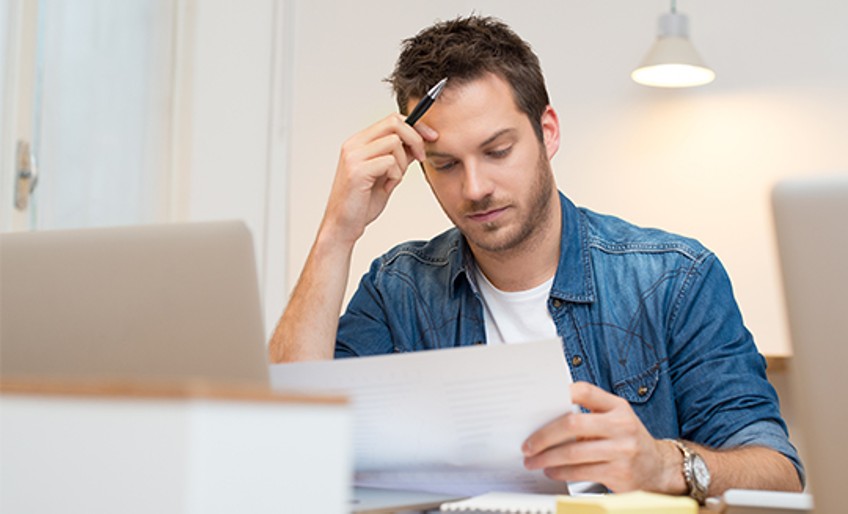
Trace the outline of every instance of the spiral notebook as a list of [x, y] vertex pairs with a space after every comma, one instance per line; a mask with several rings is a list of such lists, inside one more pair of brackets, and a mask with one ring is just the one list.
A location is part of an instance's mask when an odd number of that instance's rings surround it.
[[485, 514], [555, 514], [556, 508], [557, 495], [521, 493], [492, 492], [463, 500], [441, 504], [440, 512], [453, 512]]

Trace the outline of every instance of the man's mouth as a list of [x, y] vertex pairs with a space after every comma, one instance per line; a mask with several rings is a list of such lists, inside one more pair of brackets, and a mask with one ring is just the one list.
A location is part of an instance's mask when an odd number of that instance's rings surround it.
[[473, 213], [467, 215], [467, 217], [476, 222], [483, 223], [494, 221], [497, 218], [505, 211], [506, 211], [507, 207], [502, 207], [500, 208], [490, 209]]

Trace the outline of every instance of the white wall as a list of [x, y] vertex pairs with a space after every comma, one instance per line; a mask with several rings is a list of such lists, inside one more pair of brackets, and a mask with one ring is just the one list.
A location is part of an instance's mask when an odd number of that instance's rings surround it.
[[173, 103], [173, 135], [170, 219], [177, 221], [240, 219], [246, 223], [253, 235], [267, 334], [272, 331], [287, 296], [285, 288], [285, 227], [287, 126], [289, 103], [289, 85], [283, 77], [290, 74], [290, 4], [284, 0], [253, 0], [243, 3], [220, 0], [181, 0], [176, 4], [178, 33], [175, 51], [177, 73]]
[[[669, 9], [667, 0], [612, 0], [604, 2], [550, 1], [527, 2], [434, 0], [426, 2], [311, 0], [294, 0], [294, 72], [289, 207], [288, 287], [293, 287], [311, 245], [332, 180], [341, 143], [352, 134], [395, 109], [388, 86], [380, 81], [390, 73], [401, 41], [435, 20], [476, 12], [501, 17], [531, 43], [541, 58], [553, 104], [561, 117], [563, 145], [553, 163], [560, 188], [576, 202], [596, 210], [616, 214], [643, 225], [657, 226], [698, 238], [717, 253], [731, 274], [742, 310], [762, 352], [781, 356], [791, 352], [784, 318], [768, 200], [771, 184], [785, 176], [848, 169], [848, 16], [848, 2], [824, 0], [815, 3], [784, 0], [682, 0], [677, 10], [689, 15], [693, 42], [707, 63], [717, 71], [717, 81], [702, 88], [675, 91], [651, 89], [633, 83], [628, 77], [654, 39], [657, 16]], [[372, 259], [399, 241], [431, 237], [449, 225], [415, 166], [396, 193], [383, 216], [368, 229], [353, 257], [350, 293]]]

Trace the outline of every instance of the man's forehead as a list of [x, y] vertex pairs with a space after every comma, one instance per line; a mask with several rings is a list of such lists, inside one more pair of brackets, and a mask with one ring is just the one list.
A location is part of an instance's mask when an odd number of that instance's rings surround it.
[[[495, 144], [508, 139], [517, 135], [518, 131], [515, 127], [507, 127], [494, 130], [489, 136], [482, 135], [479, 142], [469, 144], [464, 142], [465, 149], [471, 148], [476, 149], [484, 149], [490, 145]], [[445, 143], [440, 136], [440, 139], [431, 143], [426, 143], [426, 153], [428, 157], [450, 156], [454, 154], [446, 149], [448, 145], [443, 144], [439, 145], [440, 141]]]

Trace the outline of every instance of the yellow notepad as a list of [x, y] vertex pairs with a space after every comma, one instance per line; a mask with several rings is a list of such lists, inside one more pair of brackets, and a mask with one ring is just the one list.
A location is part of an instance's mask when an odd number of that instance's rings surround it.
[[593, 496], [557, 496], [557, 514], [697, 514], [699, 509], [696, 501], [687, 497], [670, 496], [638, 491], [627, 493]]

